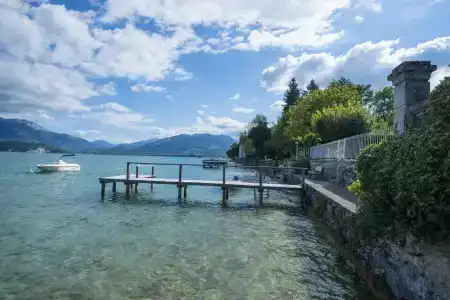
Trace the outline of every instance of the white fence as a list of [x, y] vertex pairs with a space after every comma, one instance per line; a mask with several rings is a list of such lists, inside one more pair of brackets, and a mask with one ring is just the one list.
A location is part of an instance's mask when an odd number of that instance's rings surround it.
[[358, 135], [335, 141], [313, 147], [310, 150], [310, 159], [356, 159], [363, 149], [369, 145], [373, 144], [377, 144], [383, 141], [388, 139], [394, 135], [394, 130], [384, 130], [382, 131], [375, 131]]

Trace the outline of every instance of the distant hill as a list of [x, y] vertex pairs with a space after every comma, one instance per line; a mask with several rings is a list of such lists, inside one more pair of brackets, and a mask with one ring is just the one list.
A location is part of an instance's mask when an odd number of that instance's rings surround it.
[[0, 141], [12, 141], [32, 143], [41, 143], [47, 147], [53, 147], [59, 149], [64, 149], [71, 152], [79, 152], [99, 154], [158, 155], [186, 155], [209, 156], [225, 156], [228, 147], [236, 141], [229, 136], [223, 135], [201, 134], [188, 135], [184, 134], [162, 139], [150, 139], [127, 144], [123, 144], [115, 145], [103, 140], [99, 140], [91, 142], [82, 138], [76, 137], [66, 134], [58, 133], [47, 130], [39, 125], [30, 121], [21, 119], [6, 119], [0, 118]]
[[64, 149], [74, 152], [79, 152], [84, 150], [90, 148], [91, 144], [90, 142], [84, 139], [76, 137], [66, 134], [62, 134], [49, 131], [34, 123], [23, 119], [6, 119], [0, 118], [0, 141], [10, 141], [33, 142], [38, 142], [46, 145]]
[[146, 143], [140, 142], [134, 144], [142, 143], [141, 146], [132, 148], [122, 145], [108, 149], [104, 149], [99, 153], [110, 154], [127, 154], [150, 155], [187, 155], [210, 156], [225, 156], [228, 147], [236, 141], [229, 136], [223, 135], [201, 134], [188, 135], [184, 134], [167, 138], [155, 140]]
[[0, 141], [0, 151], [24, 152], [26, 152], [30, 150], [34, 150], [40, 147], [44, 148], [50, 152], [51, 153], [66, 153], [67, 151], [63, 149], [43, 144], [43, 143], [24, 142], [16, 141]]
[[95, 140], [90, 142], [90, 146], [89, 149], [105, 149], [115, 147], [116, 145], [103, 140]]

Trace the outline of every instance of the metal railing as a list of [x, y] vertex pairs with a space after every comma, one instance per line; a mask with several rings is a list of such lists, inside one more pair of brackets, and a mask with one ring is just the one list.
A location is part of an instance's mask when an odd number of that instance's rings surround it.
[[310, 148], [310, 159], [356, 159], [363, 149], [372, 144], [377, 144], [390, 138], [394, 136], [394, 130], [389, 129], [387, 130], [379, 130], [366, 133], [350, 137], [320, 145]]

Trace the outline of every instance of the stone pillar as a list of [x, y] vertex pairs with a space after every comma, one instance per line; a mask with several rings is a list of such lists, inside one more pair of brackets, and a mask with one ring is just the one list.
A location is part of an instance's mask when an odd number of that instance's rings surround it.
[[395, 118], [394, 123], [398, 134], [403, 134], [406, 129], [420, 126], [423, 114], [427, 107], [430, 90], [430, 85], [429, 80], [433, 72], [437, 70], [437, 65], [432, 65], [430, 61], [405, 61], [394, 69], [387, 79], [393, 83], [394, 87], [394, 96]]

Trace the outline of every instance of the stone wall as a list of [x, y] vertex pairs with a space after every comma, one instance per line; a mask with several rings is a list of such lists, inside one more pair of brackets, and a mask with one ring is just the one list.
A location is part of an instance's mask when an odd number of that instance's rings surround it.
[[346, 187], [356, 180], [356, 173], [355, 168], [356, 164], [356, 160], [348, 160], [326, 159], [312, 159], [310, 162], [311, 169], [314, 170], [317, 166], [324, 165], [324, 174], [325, 179], [335, 182], [342, 186]]
[[353, 160], [338, 160], [337, 163], [337, 183], [342, 186], [346, 187], [348, 186], [356, 180], [357, 180], [357, 176], [355, 168], [356, 166], [356, 160], [351, 159]]
[[323, 165], [324, 167], [324, 174], [323, 174], [326, 179], [332, 181], [336, 181], [337, 179], [337, 160], [335, 159], [311, 159], [310, 162], [310, 166], [311, 170], [313, 170], [318, 166]]
[[403, 245], [396, 244], [386, 241], [381, 241], [375, 245], [370, 246], [361, 242], [356, 231], [354, 213], [350, 210], [331, 198], [322, 195], [307, 185], [302, 198], [302, 206], [331, 228], [333, 232], [345, 258], [353, 263], [355, 272], [368, 283], [375, 294], [381, 299], [436, 300], [450, 299], [450, 255], [445, 253], [450, 253], [449, 249], [442, 249], [419, 242], [410, 237]]

